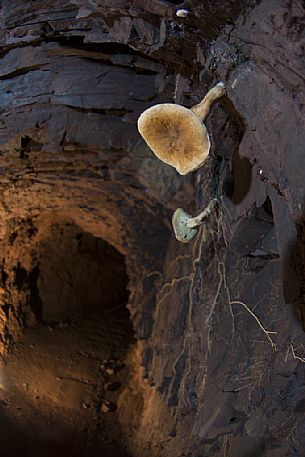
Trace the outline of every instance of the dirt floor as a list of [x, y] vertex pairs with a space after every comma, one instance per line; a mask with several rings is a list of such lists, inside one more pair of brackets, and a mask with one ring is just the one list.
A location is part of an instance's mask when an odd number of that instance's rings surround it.
[[0, 437], [1, 455], [8, 457], [64, 457], [112, 457], [129, 457], [123, 442], [116, 407], [117, 399], [129, 378], [129, 371], [124, 362], [128, 348], [134, 343], [133, 333], [126, 304], [108, 310], [90, 309], [90, 314], [84, 313], [71, 315], [69, 320], [49, 324], [41, 323], [27, 330], [22, 340], [14, 346], [1, 370], [0, 410], [2, 427]]

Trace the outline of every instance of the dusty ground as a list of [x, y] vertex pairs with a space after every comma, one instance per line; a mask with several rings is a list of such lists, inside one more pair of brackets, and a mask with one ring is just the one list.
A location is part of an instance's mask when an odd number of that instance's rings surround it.
[[92, 312], [89, 316], [74, 314], [69, 321], [48, 325], [39, 325], [27, 330], [24, 337], [12, 350], [2, 368], [1, 390], [0, 395], [2, 432], [0, 438], [3, 455], [30, 457], [46, 456], [85, 457], [104, 456], [127, 457], [128, 454], [122, 442], [116, 407], [117, 398], [128, 380], [128, 369], [124, 364], [126, 353], [133, 339], [131, 327], [127, 310], [124, 305], [114, 311]]

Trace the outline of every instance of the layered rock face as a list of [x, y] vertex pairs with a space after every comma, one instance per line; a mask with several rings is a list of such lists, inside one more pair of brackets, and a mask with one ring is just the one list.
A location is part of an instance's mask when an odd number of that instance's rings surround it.
[[[103, 426], [120, 427], [120, 441], [132, 456], [196, 457], [209, 456], [300, 456], [304, 445], [305, 364], [304, 311], [304, 220], [305, 174], [303, 170], [304, 150], [304, 5], [298, 0], [193, 2], [102, 0], [3, 1], [0, 10], [0, 169], [1, 299], [0, 322], [1, 352], [4, 359], [33, 330], [67, 322], [75, 312], [87, 317], [101, 306], [105, 312], [127, 302], [137, 342], [133, 340], [126, 313], [122, 323], [128, 335], [121, 333], [123, 349], [117, 356], [126, 357], [129, 373], [117, 399], [116, 422], [103, 422]], [[183, 177], [156, 159], [138, 134], [136, 122], [142, 110], [161, 102], [175, 102], [189, 107], [199, 102], [210, 87], [221, 80], [226, 82], [227, 96], [215, 104], [206, 123], [212, 142], [210, 158], [198, 171]], [[216, 195], [220, 205], [192, 243], [180, 244], [172, 234], [171, 215], [178, 206], [195, 215]], [[177, 8], [189, 8], [187, 17], [177, 17]]]

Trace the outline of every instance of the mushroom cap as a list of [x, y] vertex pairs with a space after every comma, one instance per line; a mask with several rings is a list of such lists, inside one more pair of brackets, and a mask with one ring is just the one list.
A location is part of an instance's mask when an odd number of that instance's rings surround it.
[[205, 126], [201, 121], [199, 117], [190, 110], [182, 106], [175, 104], [158, 104], [148, 109], [142, 113], [138, 120], [138, 130], [148, 145], [159, 159], [175, 168], [179, 174], [184, 175], [199, 168], [204, 162], [208, 155], [210, 147], [209, 135]]
[[196, 228], [190, 228], [187, 224], [188, 220], [192, 219], [192, 216], [186, 212], [181, 208], [177, 208], [174, 213], [172, 219], [172, 223], [175, 235], [177, 240], [181, 242], [187, 243], [193, 239], [197, 233], [198, 229]]

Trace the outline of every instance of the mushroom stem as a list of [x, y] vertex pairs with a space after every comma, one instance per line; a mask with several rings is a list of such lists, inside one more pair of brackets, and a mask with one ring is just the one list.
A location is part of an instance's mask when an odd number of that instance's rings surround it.
[[222, 82], [220, 82], [209, 91], [204, 98], [200, 103], [191, 108], [191, 111], [195, 114], [203, 121], [207, 116], [213, 103], [219, 98], [223, 96], [226, 92], [225, 88], [225, 84]]
[[205, 218], [207, 218], [212, 212], [214, 208], [217, 203], [218, 202], [216, 198], [214, 199], [212, 199], [209, 204], [199, 215], [188, 220], [187, 223], [186, 222], [188, 228], [194, 228], [202, 224]]

